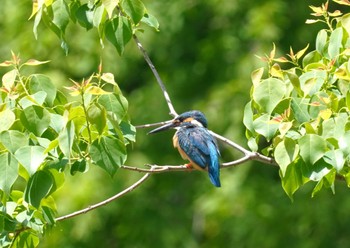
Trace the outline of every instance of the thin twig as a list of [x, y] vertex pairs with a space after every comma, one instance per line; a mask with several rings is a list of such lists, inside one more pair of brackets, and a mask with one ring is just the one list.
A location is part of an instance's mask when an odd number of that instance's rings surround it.
[[145, 60], [149, 66], [155, 77], [163, 93], [165, 99], [167, 103], [170, 112], [169, 114], [174, 117], [175, 117], [178, 115], [175, 110], [172, 103], [168, 93], [164, 84], [157, 70], [153, 64], [146, 51], [138, 39], [136, 35], [133, 35], [133, 38], [139, 49], [143, 55]]
[[141, 125], [137, 125], [134, 127], [139, 128], [147, 128], [157, 126], [163, 125], [171, 122], [172, 120], [168, 121], [166, 121], [154, 123]]
[[103, 201], [80, 210], [57, 218], [55, 220], [56, 222], [65, 220], [79, 215], [84, 214], [99, 207], [103, 206], [119, 198], [132, 191], [139, 186], [149, 178], [151, 174], [149, 173], [147, 173], [140, 179], [129, 187], [120, 192], [113, 196]]

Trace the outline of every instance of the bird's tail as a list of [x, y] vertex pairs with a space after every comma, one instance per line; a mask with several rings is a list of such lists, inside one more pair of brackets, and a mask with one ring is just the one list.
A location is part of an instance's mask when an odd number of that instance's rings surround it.
[[214, 186], [219, 187], [221, 187], [220, 176], [220, 169], [219, 162], [217, 157], [213, 158], [212, 158], [208, 167], [208, 172], [210, 180]]

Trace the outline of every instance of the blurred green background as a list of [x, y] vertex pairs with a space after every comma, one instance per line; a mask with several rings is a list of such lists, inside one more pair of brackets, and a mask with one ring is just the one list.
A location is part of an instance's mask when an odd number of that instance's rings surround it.
[[[350, 247], [350, 206], [349, 191], [344, 182], [337, 182], [335, 195], [325, 190], [314, 198], [310, 197], [312, 188], [311, 184], [298, 191], [293, 203], [282, 190], [277, 167], [252, 162], [221, 171], [222, 189], [214, 188], [205, 173], [195, 172], [164, 173], [155, 175], [135, 191], [108, 205], [81, 216], [61, 222], [47, 232], [39, 247], [63, 247], [67, 248], [88, 247], [221, 247]], [[160, 22], [160, 33], [146, 27], [145, 32], [138, 34], [164, 81], [178, 113], [196, 108], [207, 114], [210, 129], [246, 147], [245, 130], [242, 121], [244, 105], [249, 101], [250, 75], [251, 71], [264, 65], [254, 56], [268, 54], [274, 41], [280, 55], [288, 52], [291, 45], [297, 52], [309, 43], [312, 50], [316, 35], [322, 24], [306, 25], [305, 20], [310, 17], [308, 5], [320, 5], [322, 1], [259, 0], [255, 1], [235, 0], [230, 1], [208, 0], [177, 0], [171, 1], [145, 0], [146, 7]], [[155, 122], [169, 119], [167, 106], [150, 70], [133, 42], [128, 45], [123, 57], [119, 57], [115, 49], [106, 41], [102, 50], [95, 30], [86, 31], [75, 25], [69, 25], [67, 31], [70, 53], [65, 56], [57, 38], [42, 23], [39, 27], [39, 38], [35, 40], [32, 32], [33, 20], [28, 21], [31, 11], [31, 1], [19, 0], [1, 0], [0, 19], [0, 60], [9, 59], [11, 49], [24, 59], [52, 60], [49, 64], [35, 68], [35, 73], [46, 73], [59, 87], [70, 85], [69, 78], [79, 80], [90, 75], [102, 59], [104, 71], [112, 72], [129, 102], [131, 122], [136, 125]], [[67, 174], [65, 185], [55, 195], [60, 216], [103, 200], [135, 182], [142, 174], [119, 170], [115, 177], [111, 178], [99, 168], [91, 167], [87, 173], [72, 177]], [[146, 163], [167, 164], [180, 164], [185, 163], [173, 148], [171, 140], [173, 132], [147, 136], [147, 130], [137, 130], [137, 141], [129, 150], [128, 165], [141, 166]], [[239, 154], [223, 144], [221, 148], [223, 161], [229, 161], [239, 158]], [[6, 71], [0, 68], [0, 76]]]

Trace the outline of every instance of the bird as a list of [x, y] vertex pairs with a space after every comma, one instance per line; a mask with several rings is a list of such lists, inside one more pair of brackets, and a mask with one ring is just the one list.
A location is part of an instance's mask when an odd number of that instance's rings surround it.
[[151, 134], [171, 129], [177, 129], [173, 137], [173, 144], [174, 148], [177, 148], [182, 158], [189, 161], [189, 163], [185, 165], [189, 168], [193, 168], [199, 170], [207, 170], [209, 178], [212, 184], [217, 187], [221, 187], [220, 176], [220, 166], [219, 161], [220, 153], [216, 141], [207, 129], [208, 125], [207, 119], [203, 113], [197, 110], [190, 110], [179, 115], [172, 120], [161, 126], [149, 132]]

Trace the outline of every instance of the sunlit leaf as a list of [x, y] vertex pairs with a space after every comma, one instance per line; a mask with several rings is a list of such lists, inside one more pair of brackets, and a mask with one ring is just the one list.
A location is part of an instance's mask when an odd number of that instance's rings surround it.
[[4, 191], [6, 193], [5, 194], [9, 195], [12, 186], [16, 180], [18, 176], [18, 163], [16, 159], [9, 153], [5, 152], [7, 153], [4, 153], [0, 154], [0, 190]]
[[257, 86], [254, 87], [253, 96], [254, 101], [259, 105], [262, 111], [263, 112], [267, 113], [271, 113], [272, 111], [284, 96], [284, 95], [286, 91], [286, 86], [284, 82], [280, 80], [274, 78], [270, 78], [260, 82]]
[[15, 114], [9, 109], [7, 108], [0, 112], [0, 132], [6, 130], [7, 130], [12, 126], [15, 121], [16, 118]]
[[29, 174], [29, 175], [33, 175], [44, 161], [47, 156], [48, 155], [44, 153], [45, 149], [43, 147], [39, 146], [23, 146], [16, 151], [14, 155], [18, 162], [20, 162]]
[[117, 6], [119, 2], [119, 0], [102, 0], [102, 4], [105, 8], [108, 14], [109, 18], [112, 18], [113, 14], [113, 12]]
[[327, 146], [325, 141], [321, 136], [314, 134], [307, 134], [305, 135], [299, 139], [300, 154], [307, 166], [312, 165], [318, 161], [321, 157], [323, 157], [327, 150]]
[[51, 120], [50, 113], [44, 108], [39, 106], [33, 105], [34, 106], [30, 106], [23, 110], [21, 114], [20, 119], [25, 127], [36, 135], [39, 136], [49, 127]]
[[27, 145], [28, 145], [28, 136], [23, 133], [19, 131], [15, 130], [6, 130], [8, 131], [1, 132], [0, 135], [0, 141], [5, 148], [13, 154], [15, 152], [21, 147]]
[[274, 154], [275, 159], [281, 170], [282, 176], [284, 177], [288, 166], [296, 159], [299, 152], [299, 148], [295, 141], [289, 138], [285, 138], [284, 140], [277, 145], [275, 149]]
[[2, 85], [9, 91], [11, 91], [15, 83], [15, 78], [16, 80], [17, 73], [15, 69], [12, 70], [7, 72], [2, 76]]
[[64, 155], [69, 159], [70, 159], [71, 153], [72, 148], [75, 136], [75, 126], [73, 121], [69, 121], [64, 129], [60, 132], [58, 137], [59, 145], [60, 148]]

